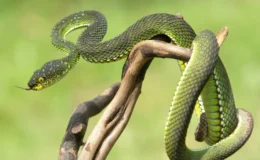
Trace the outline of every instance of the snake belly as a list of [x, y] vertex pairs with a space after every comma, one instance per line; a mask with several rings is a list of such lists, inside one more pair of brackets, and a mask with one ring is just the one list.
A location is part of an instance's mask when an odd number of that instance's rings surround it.
[[[224, 66], [220, 58], [217, 61], [213, 72], [203, 89], [201, 93], [197, 103], [195, 107], [198, 118], [200, 118], [201, 114], [205, 113], [206, 131], [201, 131], [206, 133], [201, 141], [205, 141], [207, 144], [212, 145], [229, 136], [233, 132], [237, 125], [238, 121], [237, 114], [237, 110], [235, 106], [235, 103], [231, 86], [228, 75]], [[180, 64], [181, 71], [184, 71], [186, 65], [183, 61], [179, 61], [179, 66]]]

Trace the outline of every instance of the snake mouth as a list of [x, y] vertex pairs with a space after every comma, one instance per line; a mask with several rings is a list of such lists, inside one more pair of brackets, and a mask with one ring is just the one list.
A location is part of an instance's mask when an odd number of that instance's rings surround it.
[[17, 86], [14, 86], [17, 88], [28, 91], [32, 90], [32, 88], [25, 88]]

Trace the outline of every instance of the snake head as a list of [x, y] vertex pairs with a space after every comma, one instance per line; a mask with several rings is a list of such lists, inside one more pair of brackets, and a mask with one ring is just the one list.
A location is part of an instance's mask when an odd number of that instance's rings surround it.
[[[61, 70], [60, 64], [59, 66], [61, 60], [54, 60], [46, 63], [39, 69], [34, 72], [28, 83], [29, 90], [33, 90], [37, 91], [41, 90], [50, 86], [59, 80], [60, 80], [60, 74], [59, 70]], [[62, 68], [63, 70], [63, 67]]]
[[64, 59], [59, 59], [50, 61], [46, 63], [39, 69], [34, 72], [28, 83], [28, 89], [24, 89], [27, 90], [31, 90], [38, 91], [48, 87], [54, 84], [63, 78], [68, 72], [71, 67], [70, 66], [67, 60], [69, 58], [62, 58]]
[[51, 76], [45, 73], [43, 68], [40, 69], [35, 71], [31, 78], [30, 79], [28, 83], [28, 85], [29, 89], [27, 90], [33, 90], [38, 91], [43, 89], [51, 85], [52, 83], [52, 79], [50, 78]]
[[77, 53], [73, 53], [75, 54], [71, 54], [66, 57], [59, 59], [53, 60], [46, 63], [39, 69], [34, 72], [28, 83], [28, 87], [30, 88], [26, 88], [18, 87], [19, 88], [25, 90], [31, 90], [38, 91], [48, 87], [54, 84], [63, 78], [75, 65], [79, 59], [80, 55]]

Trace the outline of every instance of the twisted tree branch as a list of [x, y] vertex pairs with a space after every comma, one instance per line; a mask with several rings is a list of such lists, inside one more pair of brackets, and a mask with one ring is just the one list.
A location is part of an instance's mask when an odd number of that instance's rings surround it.
[[[185, 61], [188, 61], [192, 53], [192, 50], [156, 40], [147, 40], [139, 43], [133, 48], [123, 68], [122, 79], [121, 85], [117, 84], [110, 88], [102, 94], [93, 100], [84, 103], [78, 106], [74, 112], [69, 123], [68, 127], [61, 145], [59, 157], [60, 160], [75, 160], [77, 156], [77, 153], [82, 141], [86, 129], [88, 118], [98, 113], [109, 103], [109, 104], [96, 126], [93, 130], [82, 150], [78, 158], [80, 160], [94, 160], [92, 159], [102, 160], [106, 158], [109, 152], [124, 129], [128, 122], [136, 102], [141, 92], [141, 88], [144, 77], [147, 70], [154, 57], [167, 58], [172, 58]], [[217, 35], [217, 39], [220, 46], [226, 38], [228, 31], [227, 27], [224, 27]]]

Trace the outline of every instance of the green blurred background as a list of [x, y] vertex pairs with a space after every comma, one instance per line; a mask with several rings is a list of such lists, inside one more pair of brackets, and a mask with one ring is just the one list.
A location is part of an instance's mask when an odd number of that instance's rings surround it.
[[[197, 33], [205, 29], [209, 29], [216, 33], [224, 26], [229, 26], [229, 35], [221, 50], [220, 55], [228, 71], [235, 97], [237, 107], [245, 108], [253, 114], [255, 122], [253, 134], [245, 146], [232, 156], [229, 160], [245, 159], [250, 160], [259, 159], [260, 140], [259, 135], [260, 127], [258, 122], [260, 118], [259, 100], [260, 90], [260, 76], [259, 72], [260, 64], [260, 55], [257, 49], [259, 45], [259, 29], [260, 24], [259, 17], [260, 1], [254, 0], [228, 0], [209, 1], [199, 0], [151, 0], [147, 1], [131, 0], [100, 1], [96, 0], [76, 0], [72, 1], [66, 0], [53, 1], [31, 0], [0, 0], [0, 34], [1, 38], [0, 49], [1, 80], [0, 87], [0, 147], [1, 159], [6, 160], [22, 159], [20, 160], [35, 159], [40, 160], [57, 159], [59, 146], [70, 116], [75, 106], [82, 102], [90, 99], [100, 93], [111, 84], [120, 80], [121, 70], [124, 60], [115, 63], [105, 64], [92, 64], [82, 60], [66, 78], [54, 86], [39, 92], [26, 92], [13, 87], [17, 85], [26, 87], [27, 82], [34, 70], [38, 69], [47, 61], [65, 56], [66, 55], [51, 45], [49, 35], [54, 24], [63, 17], [80, 10], [97, 10], [102, 12], [107, 18], [109, 26], [105, 39], [109, 39], [120, 33], [140, 18], [151, 13], [164, 12], [173, 14], [182, 13], [185, 19], [194, 29]], [[142, 92], [128, 126], [121, 136], [107, 159], [120, 160], [146, 159], [153, 160], [167, 159], [164, 149], [163, 136], [165, 122], [170, 103], [180, 76], [179, 69], [175, 60], [165, 59], [155, 59], [147, 73]], [[193, 117], [187, 143], [191, 147], [198, 147], [203, 145], [196, 143], [193, 137], [193, 132], [198, 121]], [[90, 120], [88, 134], [98, 120], [98, 116]], [[68, 36], [71, 40], [75, 41], [80, 31]]]

